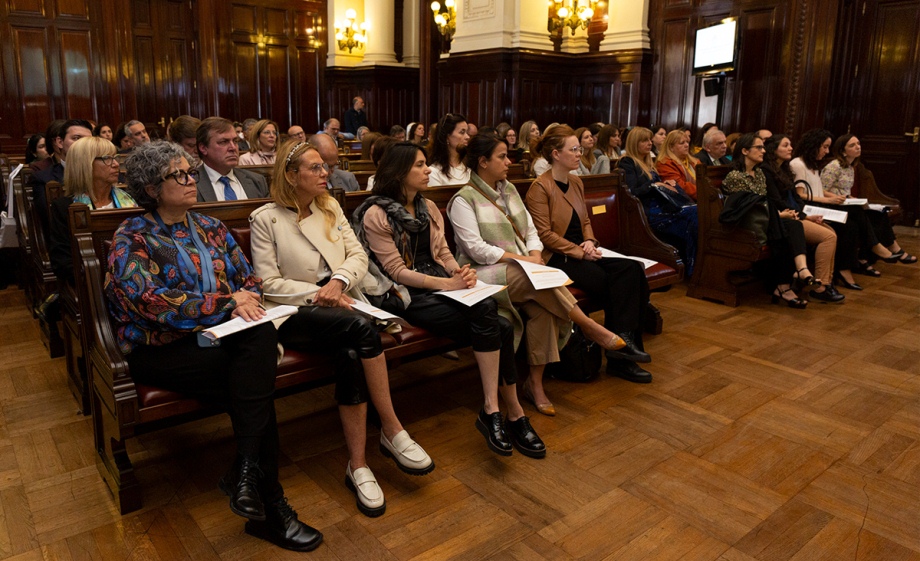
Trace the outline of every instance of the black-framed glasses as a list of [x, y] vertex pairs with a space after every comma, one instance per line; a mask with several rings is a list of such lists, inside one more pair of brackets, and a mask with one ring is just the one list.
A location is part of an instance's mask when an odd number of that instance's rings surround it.
[[120, 165], [117, 159], [117, 155], [104, 155], [93, 158], [97, 160], [108, 166], [115, 165]]
[[750, 150], [751, 149], [765, 150], [765, 145], [753, 145], [755, 146], [751, 146]]
[[192, 169], [187, 171], [183, 170], [177, 170], [165, 176], [161, 181], [162, 182], [171, 178], [181, 185], [188, 185], [190, 179], [197, 183], [200, 175], [199, 171], [196, 169]]

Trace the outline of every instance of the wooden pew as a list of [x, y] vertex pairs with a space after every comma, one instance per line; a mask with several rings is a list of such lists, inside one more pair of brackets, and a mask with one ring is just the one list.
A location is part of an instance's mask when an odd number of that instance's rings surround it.
[[702, 163], [697, 166], [697, 194], [699, 225], [698, 248], [696, 264], [687, 292], [688, 297], [713, 300], [734, 307], [739, 305], [741, 288], [756, 281], [751, 271], [754, 264], [771, 257], [768, 247], [760, 244], [753, 232], [734, 225], [722, 224], [718, 219], [723, 206], [724, 195], [721, 189], [722, 182], [730, 170], [729, 166], [706, 166]]
[[869, 170], [859, 161], [855, 167], [855, 181], [852, 193], [853, 197], [869, 199], [869, 203], [884, 205], [889, 208], [888, 215], [892, 224], [899, 223], [903, 215], [899, 200], [888, 196], [881, 192], [875, 180], [873, 173]]
[[[27, 217], [28, 237], [31, 249], [31, 260], [25, 265], [29, 270], [33, 289], [31, 305], [39, 322], [41, 340], [48, 350], [51, 358], [56, 358], [64, 355], [64, 343], [60, 333], [59, 323], [55, 317], [44, 317], [40, 312], [41, 305], [50, 296], [58, 291], [58, 282], [51, 268], [48, 247], [48, 237], [43, 225], [50, 223], [49, 207], [40, 208], [35, 204], [31, 186], [27, 181], [23, 186], [23, 211]], [[46, 186], [46, 201], [50, 190], [60, 192], [60, 183], [51, 181]]]

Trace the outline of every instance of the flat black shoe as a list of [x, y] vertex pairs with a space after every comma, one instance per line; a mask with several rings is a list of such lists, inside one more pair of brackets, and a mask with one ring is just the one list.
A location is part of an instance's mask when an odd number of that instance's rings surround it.
[[619, 359], [608, 359], [607, 366], [607, 373], [611, 375], [619, 377], [634, 383], [652, 383], [652, 375], [632, 361]]
[[531, 426], [528, 417], [523, 416], [515, 421], [509, 421], [507, 425], [514, 447], [521, 453], [529, 457], [538, 459], [546, 457], [546, 446]]
[[835, 275], [835, 283], [847, 289], [860, 291], [864, 289], [858, 283], [851, 283], [845, 280], [842, 275]]
[[285, 549], [302, 552], [313, 551], [323, 542], [323, 535], [317, 530], [298, 520], [297, 514], [289, 504], [284, 496], [270, 505], [267, 511], [267, 518], [264, 522], [252, 521], [247, 521], [245, 528], [246, 533], [265, 540]]
[[825, 291], [820, 293], [813, 291], [809, 292], [809, 299], [817, 300], [823, 303], [841, 303], [845, 298], [845, 296], [841, 294], [831, 285], [827, 285]]
[[219, 488], [230, 497], [230, 508], [236, 514], [250, 520], [265, 521], [266, 517], [265, 507], [259, 493], [259, 483], [263, 475], [257, 463], [251, 460], [243, 458], [237, 461], [238, 465], [231, 469], [219, 482]]
[[651, 362], [651, 356], [638, 348], [631, 338], [627, 335], [623, 334], [617, 334], [626, 342], [625, 346], [617, 350], [606, 350], [605, 352], [607, 357], [613, 359], [622, 359], [639, 363], [647, 363]]
[[853, 273], [877, 278], [882, 276], [881, 272], [877, 270], [871, 265], [867, 263], [858, 263], [852, 270]]
[[500, 412], [488, 414], [481, 410], [475, 423], [478, 430], [486, 439], [487, 444], [491, 450], [497, 454], [504, 456], [511, 456], [513, 451], [512, 446], [505, 431], [504, 423]]

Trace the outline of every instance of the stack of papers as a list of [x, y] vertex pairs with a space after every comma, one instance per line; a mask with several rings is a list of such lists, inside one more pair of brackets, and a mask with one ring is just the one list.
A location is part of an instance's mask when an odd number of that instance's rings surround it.
[[435, 293], [455, 300], [467, 306], [471, 306], [505, 289], [505, 286], [488, 284], [478, 280], [476, 285], [470, 288], [447, 291], [439, 291]]
[[535, 289], [539, 290], [564, 286], [572, 283], [571, 279], [562, 270], [555, 268], [518, 259], [514, 260], [522, 268]]
[[215, 340], [250, 328], [261, 324], [295, 314], [299, 308], [295, 306], [283, 305], [268, 310], [265, 316], [258, 320], [251, 321], [247, 321], [241, 317], [237, 317], [218, 325], [202, 331], [203, 335], [211, 340]]
[[856, 205], [860, 206], [868, 204], [868, 199], [864, 198], [848, 198], [844, 201], [843, 205], [847, 206], [852, 205]]
[[815, 215], [822, 216], [824, 220], [837, 222], [842, 224], [846, 223], [848, 214], [844, 211], [840, 211], [823, 207], [819, 207], [806, 204], [802, 211], [807, 215]]
[[599, 248], [603, 257], [614, 258], [621, 258], [634, 260], [643, 263], [644, 269], [648, 269], [658, 263], [657, 261], [634, 256], [625, 255], [605, 248]]

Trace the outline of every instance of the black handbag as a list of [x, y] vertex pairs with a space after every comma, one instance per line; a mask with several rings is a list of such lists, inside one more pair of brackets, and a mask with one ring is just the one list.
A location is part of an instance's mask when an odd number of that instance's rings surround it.
[[663, 211], [669, 214], [675, 214], [680, 212], [685, 206], [692, 206], [696, 204], [680, 187], [677, 187], [677, 192], [671, 190], [654, 184], [653, 189]]
[[590, 382], [598, 376], [602, 361], [602, 349], [599, 345], [586, 338], [578, 326], [574, 326], [570, 338], [564, 348], [560, 350], [560, 362], [546, 364], [545, 372], [554, 379], [573, 382]]

